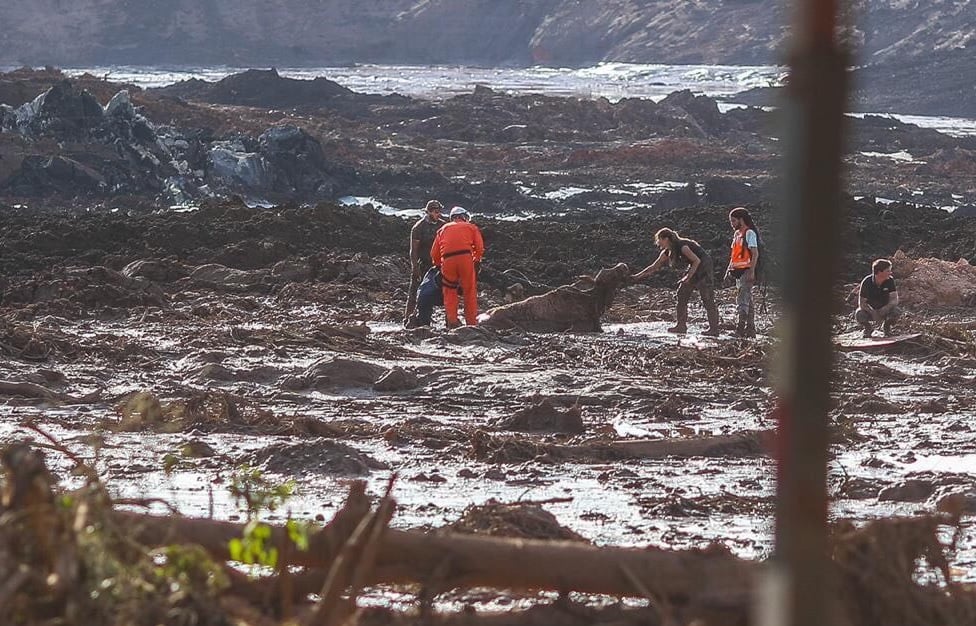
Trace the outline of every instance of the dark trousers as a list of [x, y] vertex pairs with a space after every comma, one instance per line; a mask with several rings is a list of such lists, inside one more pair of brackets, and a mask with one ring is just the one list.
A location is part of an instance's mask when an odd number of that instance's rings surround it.
[[677, 292], [677, 326], [683, 328], [687, 326], [688, 312], [688, 305], [692, 294], [696, 289], [699, 293], [704, 307], [706, 311], [710, 329], [718, 329], [720, 322], [714, 292], [713, 263], [709, 257], [703, 258], [692, 279], [680, 285]]
[[[902, 313], [901, 309], [896, 305], [891, 308], [886, 315], [878, 321], [889, 325], [895, 322], [901, 317]], [[874, 321], [870, 313], [859, 308], [854, 312], [854, 317], [857, 322], [863, 325], [870, 325], [874, 323]]]
[[427, 264], [420, 260], [419, 267], [419, 272], [416, 274], [411, 274], [410, 284], [408, 290], [408, 298], [405, 309], [404, 316], [404, 323], [413, 316], [417, 306], [417, 292], [423, 277], [430, 268], [432, 264]]

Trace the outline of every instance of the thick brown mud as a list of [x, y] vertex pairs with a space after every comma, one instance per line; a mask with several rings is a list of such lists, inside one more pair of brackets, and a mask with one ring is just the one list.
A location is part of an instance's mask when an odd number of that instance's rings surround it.
[[[488, 249], [480, 273], [480, 306], [499, 312], [498, 322], [446, 332], [440, 311], [432, 327], [404, 330], [400, 325], [408, 278], [408, 220], [326, 202], [250, 208], [240, 200], [209, 200], [189, 212], [158, 211], [151, 203], [94, 208], [46, 199], [44, 206], [3, 205], [0, 229], [0, 440], [41, 446], [56, 483], [75, 488], [85, 482], [78, 465], [90, 466], [115, 498], [167, 512], [234, 521], [247, 519], [235, 481], [244, 467], [259, 470], [272, 485], [294, 481], [296, 492], [283, 509], [261, 512], [269, 522], [333, 519], [354, 479], [363, 479], [375, 500], [394, 479], [392, 529], [444, 529], [490, 536], [565, 539], [581, 544], [696, 549], [717, 545], [741, 558], [757, 562], [771, 553], [775, 469], [770, 458], [777, 298], [775, 284], [760, 299], [759, 338], [703, 337], [704, 312], [693, 304], [690, 335], [672, 336], [675, 272], [665, 271], [648, 285], [629, 284], [618, 262], [635, 271], [653, 260], [652, 232], [667, 225], [699, 239], [718, 260], [728, 253], [727, 207], [723, 203], [646, 212], [583, 212], [516, 222], [477, 216]], [[976, 407], [976, 324], [968, 264], [955, 262], [976, 248], [974, 222], [935, 209], [848, 199], [841, 274], [848, 284], [867, 273], [870, 259], [902, 250], [895, 275], [909, 295], [903, 330], [921, 336], [890, 349], [836, 354], [831, 420], [831, 517], [849, 543], [834, 557], [864, 597], [900, 589], [899, 599], [921, 615], [960, 609], [922, 585], [902, 560], [882, 561], [871, 541], [885, 530], [858, 532], [877, 518], [904, 558], [931, 555], [926, 575], [975, 580], [976, 443], [971, 419]], [[504, 608], [537, 604], [549, 597], [476, 591], [423, 593], [399, 586], [370, 589], [365, 602], [389, 606], [391, 597], [449, 607]], [[779, 268], [777, 207], [760, 201], [753, 209], [770, 247], [771, 269]], [[585, 595], [576, 608], [597, 621], [614, 617], [605, 600]], [[835, 330], [852, 330], [845, 308], [852, 284], [837, 285]], [[887, 623], [893, 613], [860, 607], [859, 624]], [[954, 300], [930, 287], [939, 274], [958, 280]], [[717, 292], [723, 320], [733, 320], [734, 288]], [[941, 514], [932, 527], [884, 517]], [[590, 325], [540, 325], [565, 313]], [[513, 293], [542, 298], [528, 305], [511, 303]], [[573, 604], [537, 609], [560, 624], [553, 613]], [[599, 161], [608, 155], [588, 152], [573, 158]], [[954, 520], [957, 529], [951, 543], [944, 538]], [[648, 621], [647, 613], [618, 618]]]

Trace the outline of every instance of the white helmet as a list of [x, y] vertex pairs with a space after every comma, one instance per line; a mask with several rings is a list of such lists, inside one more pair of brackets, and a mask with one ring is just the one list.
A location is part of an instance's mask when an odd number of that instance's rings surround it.
[[449, 215], [451, 219], [459, 216], [467, 219], [470, 215], [468, 211], [464, 208], [460, 206], [454, 206], [450, 211]]

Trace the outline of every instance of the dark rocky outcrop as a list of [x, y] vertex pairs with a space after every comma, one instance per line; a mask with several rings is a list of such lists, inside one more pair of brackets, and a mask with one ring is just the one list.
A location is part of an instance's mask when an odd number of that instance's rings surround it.
[[291, 107], [303, 105], [318, 105], [340, 96], [353, 94], [350, 90], [333, 81], [321, 77], [310, 80], [300, 80], [281, 77], [274, 68], [266, 70], [250, 69], [241, 73], [232, 75], [213, 83], [196, 79], [180, 82], [157, 90], [159, 94], [194, 100], [198, 100], [222, 104], [267, 107]]

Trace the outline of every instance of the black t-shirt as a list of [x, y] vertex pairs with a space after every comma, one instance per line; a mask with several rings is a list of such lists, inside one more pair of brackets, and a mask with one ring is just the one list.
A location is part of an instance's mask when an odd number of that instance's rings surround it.
[[431, 248], [437, 232], [446, 222], [444, 220], [440, 220], [433, 222], [425, 216], [416, 222], [411, 230], [411, 239], [419, 239], [419, 256], [420, 264], [425, 267], [431, 266], [432, 262], [430, 254]]
[[861, 281], [859, 293], [859, 297], [867, 299], [869, 305], [873, 308], [878, 309], [888, 304], [891, 293], [896, 291], [895, 281], [891, 276], [884, 282], [880, 286], [875, 282], [873, 274], [870, 274]]
[[668, 256], [671, 264], [678, 267], [686, 267], [690, 265], [690, 261], [687, 258], [680, 250], [686, 245], [703, 263], [707, 257], [707, 253], [696, 241], [687, 239], [679, 239], [669, 250]]

